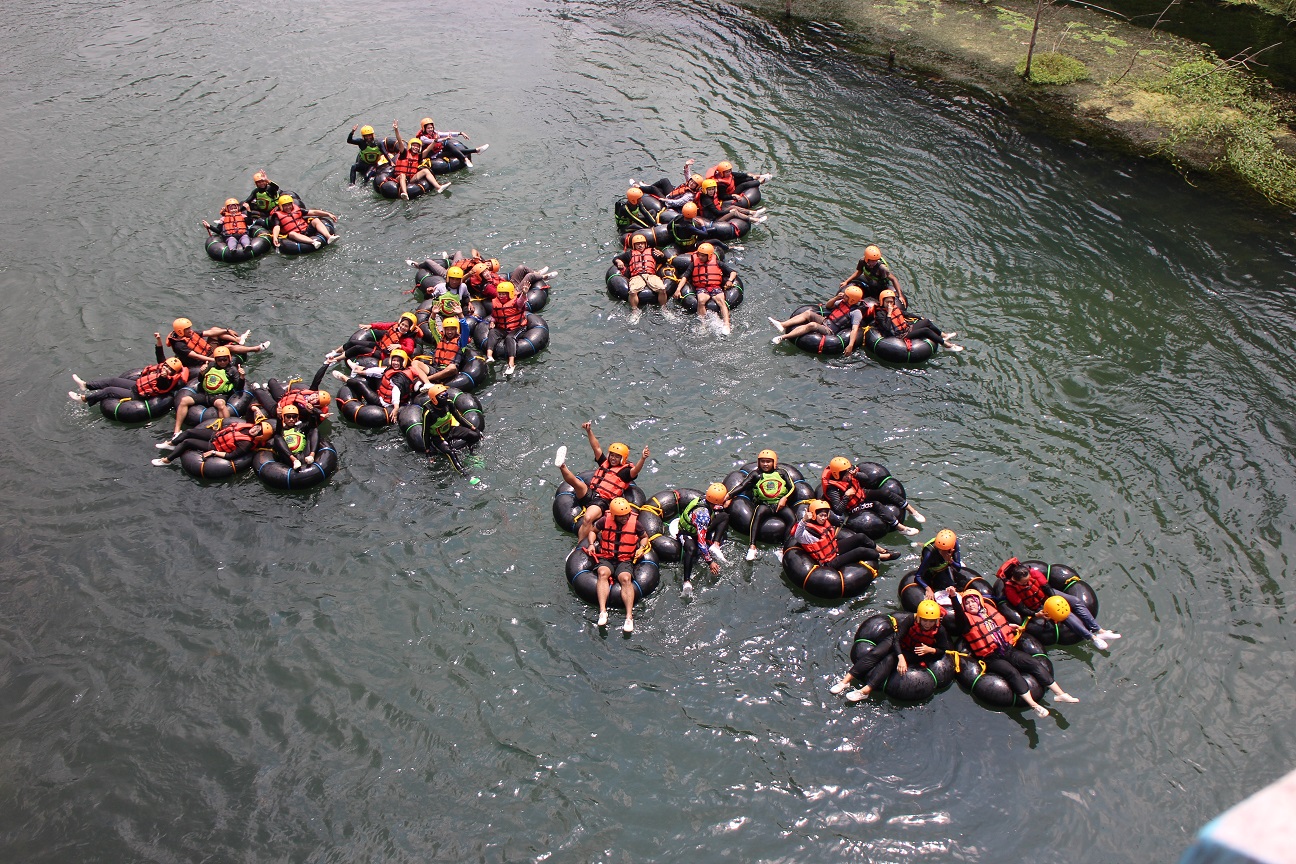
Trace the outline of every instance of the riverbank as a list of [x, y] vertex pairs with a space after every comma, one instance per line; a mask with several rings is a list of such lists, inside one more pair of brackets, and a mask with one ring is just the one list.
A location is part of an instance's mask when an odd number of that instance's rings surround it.
[[[897, 67], [954, 81], [999, 96], [1011, 110], [1029, 115], [1059, 133], [1169, 161], [1191, 182], [1213, 177], [1224, 187], [1260, 197], [1279, 208], [1296, 208], [1296, 142], [1290, 126], [1292, 97], [1245, 70], [1227, 66], [1206, 46], [1083, 8], [1047, 6], [1041, 18], [1034, 56], [1060, 54], [1081, 78], [1058, 84], [1026, 83], [1020, 72], [1030, 41], [1036, 4], [1014, 0], [963, 3], [958, 0], [792, 0], [793, 19], [837, 22], [862, 36], [849, 49], [888, 60], [893, 52]], [[786, 0], [736, 0], [737, 4], [777, 21], [785, 17]]]

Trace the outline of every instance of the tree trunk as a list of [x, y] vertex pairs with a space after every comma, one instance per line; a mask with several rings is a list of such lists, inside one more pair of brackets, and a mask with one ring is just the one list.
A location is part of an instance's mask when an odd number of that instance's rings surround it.
[[1025, 80], [1030, 81], [1031, 77], [1031, 68], [1033, 53], [1036, 43], [1040, 20], [1045, 3], [1045, 0], [1037, 0], [1037, 4], [1024, 72], [1024, 76]]

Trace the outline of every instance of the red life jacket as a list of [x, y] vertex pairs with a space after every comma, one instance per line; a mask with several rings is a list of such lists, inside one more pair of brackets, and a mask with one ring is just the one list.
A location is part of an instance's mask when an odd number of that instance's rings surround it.
[[825, 469], [821, 477], [821, 484], [826, 498], [829, 489], [837, 489], [843, 492], [843, 505], [849, 511], [865, 500], [866, 491], [852, 470], [843, 472], [843, 476], [839, 478], [834, 477], [829, 469]]
[[736, 184], [732, 172], [725, 177], [721, 177], [717, 175], [717, 169], [713, 167], [709, 169], [706, 175], [707, 178], [716, 180], [718, 193], [725, 198], [733, 197], [736, 192]]
[[493, 305], [492, 312], [492, 319], [495, 327], [501, 331], [508, 332], [517, 330], [524, 326], [526, 322], [524, 310], [516, 305], [514, 301], [507, 301], [497, 298]]
[[291, 209], [286, 211], [282, 209], [276, 210], [275, 215], [284, 234], [295, 232], [304, 233], [308, 231], [309, 227], [307, 220], [300, 208], [295, 205], [291, 205]]
[[898, 336], [902, 336], [908, 332], [911, 326], [902, 309], [896, 303], [887, 314], [891, 321], [895, 329]]
[[390, 404], [392, 400], [392, 391], [396, 387], [395, 378], [404, 377], [411, 382], [415, 379], [411, 369], [393, 369], [389, 368], [384, 372], [378, 387], [377, 395], [384, 404]]
[[419, 164], [422, 158], [421, 154], [418, 156], [414, 156], [408, 146], [405, 151], [396, 159], [392, 163], [393, 173], [393, 177], [401, 175], [411, 178], [419, 172]]
[[420, 131], [416, 137], [423, 141], [423, 154], [424, 158], [432, 158], [440, 154], [444, 147], [444, 142], [438, 138], [435, 129], [430, 133], [425, 133]]
[[315, 414], [321, 413], [318, 398], [318, 391], [304, 390], [293, 390], [286, 393], [277, 403], [277, 407], [280, 411], [289, 405], [297, 406], [300, 414], [304, 415], [308, 412]]
[[609, 511], [601, 522], [599, 538], [599, 553], [600, 557], [619, 562], [632, 560], [640, 542], [637, 530], [637, 513], [631, 512], [623, 525], [617, 525], [615, 516]]
[[1043, 586], [1048, 582], [1042, 571], [1035, 568], [1030, 568], [1030, 578], [1024, 587], [1010, 582], [1005, 585], [1005, 592], [1011, 601], [1031, 612], [1039, 612], [1048, 596]]
[[452, 339], [443, 336], [437, 343], [433, 357], [433, 361], [436, 366], [441, 367], [447, 366], [455, 363], [460, 349], [458, 338]]
[[805, 521], [803, 527], [818, 538], [813, 542], [800, 545], [817, 564], [823, 565], [833, 560], [838, 555], [837, 534], [837, 529], [830, 524], [822, 527], [813, 522]]
[[933, 648], [939, 631], [939, 626], [928, 632], [922, 629], [916, 616], [909, 629], [900, 638], [900, 647], [906, 651], [912, 651], [919, 645], [926, 645]]
[[991, 603], [982, 599], [982, 615], [977, 615], [964, 611], [971, 625], [965, 637], [973, 654], [979, 658], [987, 658], [1013, 646], [1013, 637], [1008, 629], [1009, 624]]
[[657, 262], [652, 248], [645, 245], [642, 250], [631, 249], [629, 262], [627, 268], [627, 273], [630, 277], [641, 275], [654, 275], [657, 271]]
[[675, 187], [666, 197], [671, 198], [675, 198], [687, 194], [691, 195], [695, 194], [697, 190], [692, 187], [687, 181], [679, 186]]
[[146, 398], [164, 395], [188, 380], [188, 368], [183, 368], [179, 373], [175, 373], [164, 364], [154, 364], [144, 369], [135, 383], [135, 388], [139, 395]]
[[395, 324], [384, 332], [377, 341], [375, 353], [383, 355], [394, 347], [399, 347], [403, 337], [396, 329]]
[[228, 236], [238, 236], [247, 233], [247, 226], [245, 217], [241, 209], [235, 212], [229, 213], [222, 210], [222, 232]]
[[699, 253], [691, 253], [690, 258], [692, 262], [689, 281], [697, 291], [715, 291], [720, 289], [724, 281], [724, 275], [719, 263], [718, 258], [714, 255], [706, 256], [705, 261]]
[[168, 337], [168, 344], [174, 348], [177, 343], [185, 345], [191, 353], [199, 354], [204, 356], [211, 357], [213, 348], [195, 328], [190, 327], [184, 336], [179, 336], [173, 332]]
[[591, 495], [594, 497], [609, 501], [621, 496], [629, 486], [629, 482], [620, 476], [620, 471], [626, 467], [626, 462], [614, 467], [606, 463], [598, 467], [587, 485]]
[[212, 438], [212, 449], [225, 454], [231, 453], [244, 443], [250, 443], [254, 441], [253, 436], [249, 434], [249, 430], [256, 428], [257, 424], [243, 423], [234, 423], [219, 430]]
[[858, 304], [854, 304], [844, 300], [836, 305], [825, 317], [825, 322], [831, 325], [838, 320], [849, 316], [851, 312], [858, 308]]

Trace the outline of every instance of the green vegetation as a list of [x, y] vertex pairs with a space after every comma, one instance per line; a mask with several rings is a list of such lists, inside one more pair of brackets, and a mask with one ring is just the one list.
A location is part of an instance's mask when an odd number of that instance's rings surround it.
[[[1037, 52], [1032, 56], [1030, 81], [1035, 84], [1066, 85], [1089, 78], [1089, 71], [1085, 64], [1076, 59], [1057, 52]], [[1023, 57], [1016, 66], [1016, 75], [1024, 77], [1027, 60]]]
[[1159, 148], [1173, 159], [1178, 149], [1188, 145], [1214, 145], [1222, 152], [1220, 160], [1271, 201], [1286, 207], [1296, 206], [1296, 161], [1279, 147], [1280, 138], [1290, 135], [1285, 124], [1293, 119], [1290, 110], [1273, 97], [1269, 83], [1221, 63], [1213, 56], [1174, 65], [1163, 77], [1142, 82], [1143, 89], [1173, 98], [1155, 114], [1169, 131]]
[[1284, 18], [1290, 21], [1296, 21], [1296, 0], [1222, 0], [1226, 5], [1251, 6], [1269, 14]]

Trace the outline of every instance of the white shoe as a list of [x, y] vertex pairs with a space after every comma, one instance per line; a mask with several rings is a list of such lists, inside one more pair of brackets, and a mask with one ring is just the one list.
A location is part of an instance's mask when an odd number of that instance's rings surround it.
[[1108, 650], [1108, 643], [1102, 639], [1095, 635], [1091, 637], [1092, 641], [1096, 648], [1102, 651]]
[[712, 544], [709, 548], [711, 555], [721, 564], [727, 564], [728, 562], [717, 544]]
[[965, 347], [951, 343], [946, 343], [943, 347], [947, 350], [953, 352], [960, 352], [964, 350]]
[[683, 598], [691, 598], [694, 592], [691, 581], [686, 580], [681, 587], [681, 594]]
[[748, 549], [744, 560], [751, 562], [757, 560], [760, 554], [757, 548], [753, 546]]
[[81, 378], [77, 374], [73, 373], [72, 377], [74, 381], [77, 385], [80, 390], [87, 390], [87, 383]]
[[412, 259], [406, 259], [405, 262], [407, 266], [416, 267], [418, 266], [418, 262]]
[[323, 244], [323, 241], [319, 239], [314, 239], [312, 243], [313, 248], [317, 250], [321, 248]]
[[359, 362], [351, 360], [347, 360], [347, 364], [353, 375], [358, 373], [364, 368]]
[[854, 690], [847, 694], [846, 698], [848, 701], [853, 703], [861, 701], [867, 698], [869, 694], [865, 693], [863, 689]]
[[597, 622], [597, 627], [605, 627], [608, 622], [608, 615], [606, 611], [600, 613]]
[[946, 340], [953, 339], [958, 335], [957, 331], [953, 331], [948, 333], [942, 333], [942, 338]]
[[516, 369], [512, 366], [507, 366], [504, 371], [504, 375], [506, 378], [511, 376], [515, 374]]
[[567, 455], [567, 447], [563, 445], [558, 447], [554, 459], [554, 466], [557, 467], [564, 466]]
[[830, 687], [830, 693], [834, 695], [841, 695], [849, 687], [849, 683], [844, 678]]
[[452, 185], [451, 181], [446, 183], [442, 184], [440, 188], [436, 190], [438, 193], [442, 193]]
[[271, 344], [269, 340], [260, 343], [257, 347], [257, 351], [263, 351], [267, 349]]
[[472, 168], [473, 164], [470, 158], [464, 157], [464, 163], [465, 167]]
[[777, 330], [781, 333], [785, 332], [784, 328], [780, 322], [776, 319], [771, 316], [770, 315], [767, 319], [773, 326]]
[[628, 317], [628, 323], [633, 326], [637, 324], [640, 320], [642, 314], [640, 309], [633, 309], [631, 313]]
[[169, 465], [170, 463], [167, 459], [163, 458], [156, 458], [151, 461], [151, 465], [159, 467], [164, 467]]
[[898, 524], [896, 530], [904, 536], [912, 536], [920, 533], [920, 529], [902, 524]]
[[623, 633], [629, 634], [634, 632], [634, 627], [633, 618], [627, 618], [623, 624], [622, 629]]
[[721, 335], [727, 336], [731, 334], [731, 329], [730, 325], [721, 325], [720, 331]]
[[250, 335], [251, 331], [250, 329], [240, 335], [238, 339], [238, 344], [242, 345], [246, 344], [246, 342]]
[[491, 146], [487, 143], [485, 143], [475, 148], [479, 154], [487, 150]]
[[170, 440], [166, 440], [155, 444], [155, 448], [161, 450], [165, 450], [172, 449], [176, 446]]
[[1096, 636], [1109, 640], [1116, 640], [1122, 638], [1121, 634], [1105, 629], [1100, 629]]
[[77, 391], [68, 391], [68, 395], [71, 400], [83, 403], [87, 402], [86, 401], [85, 397], [81, 392]]
[[776, 336], [771, 339], [771, 345], [777, 345], [781, 344], [784, 340], [782, 336]]
[[339, 370], [335, 370], [330, 374], [336, 379], [340, 381], [345, 382], [349, 380], [347, 375]]
[[775, 552], [776, 557], [780, 563], [783, 561], [784, 553], [782, 549], [777, 549]]

